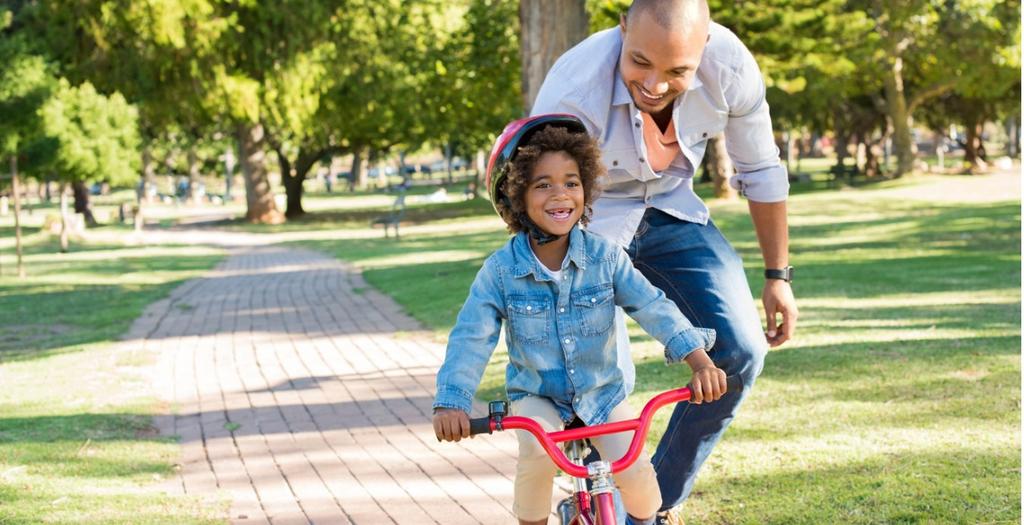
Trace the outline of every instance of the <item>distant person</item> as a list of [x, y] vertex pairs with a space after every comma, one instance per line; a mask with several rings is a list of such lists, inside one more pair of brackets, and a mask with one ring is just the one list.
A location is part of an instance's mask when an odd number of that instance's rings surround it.
[[[711, 21], [706, 0], [635, 0], [616, 28], [598, 32], [565, 53], [550, 70], [532, 109], [534, 114], [569, 113], [578, 116], [600, 144], [609, 181], [593, 208], [593, 218], [587, 228], [626, 249], [636, 267], [671, 299], [699, 326], [716, 330], [719, 339], [711, 356], [728, 374], [741, 376], [744, 388], [711, 405], [678, 404], [654, 457], [663, 503], [661, 523], [674, 519], [668, 511], [683, 502], [691, 491], [698, 472], [761, 371], [768, 346], [778, 346], [793, 336], [798, 314], [791, 286], [786, 203], [789, 182], [773, 137], [763, 78], [750, 52], [731, 31]], [[762, 298], [768, 325], [763, 331], [740, 258], [710, 218], [708, 208], [693, 191], [693, 176], [704, 155], [708, 140], [722, 132], [737, 173], [730, 182], [746, 197], [763, 256], [765, 281]], [[627, 381], [635, 380], [621, 314], [617, 326]]]
[[[450, 335], [445, 360], [438, 374], [433, 423], [437, 439], [456, 441], [469, 436], [469, 413], [476, 390], [505, 322], [507, 326], [508, 363], [506, 390], [513, 414], [534, 418], [548, 431], [559, 430], [577, 418], [590, 425], [636, 418], [626, 399], [631, 390], [618, 366], [613, 323], [617, 304], [664, 345], [667, 363], [687, 362], [691, 369], [695, 403], [714, 401], [726, 391], [726, 376], [707, 356], [715, 341], [714, 331], [694, 327], [671, 301], [636, 270], [622, 248], [579, 227], [588, 223], [597, 181], [604, 173], [597, 146], [578, 119], [564, 115], [544, 115], [516, 121], [507, 126], [493, 149], [486, 179], [492, 202], [514, 236], [483, 263]], [[556, 467], [531, 434], [518, 432], [519, 447], [513, 510], [521, 524], [547, 524]], [[614, 477], [631, 523], [651, 524], [662, 502], [651, 460], [644, 454], [635, 464]], [[622, 457], [630, 446], [631, 434], [619, 433], [592, 439], [595, 446], [606, 457]]]

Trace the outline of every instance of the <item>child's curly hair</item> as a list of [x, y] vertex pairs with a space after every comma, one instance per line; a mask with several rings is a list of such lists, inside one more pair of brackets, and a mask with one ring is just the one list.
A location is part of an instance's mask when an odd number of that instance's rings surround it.
[[595, 140], [585, 133], [572, 132], [564, 128], [556, 126], [550, 126], [536, 132], [525, 145], [521, 145], [507, 168], [509, 173], [502, 183], [502, 191], [508, 198], [508, 202], [497, 202], [497, 210], [508, 226], [508, 231], [513, 234], [526, 229], [520, 218], [526, 218], [525, 196], [532, 177], [533, 168], [544, 153], [564, 151], [577, 163], [584, 193], [584, 210], [580, 220], [583, 225], [588, 224], [592, 211], [592, 204], [600, 192], [599, 181], [606, 173], [600, 158], [600, 150]]

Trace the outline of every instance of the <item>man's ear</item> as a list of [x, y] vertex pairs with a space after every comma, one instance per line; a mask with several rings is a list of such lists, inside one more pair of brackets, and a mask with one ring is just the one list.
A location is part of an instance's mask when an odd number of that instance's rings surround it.
[[627, 24], [626, 13], [621, 13], [620, 16], [619, 26], [622, 33], [625, 33], [627, 29]]

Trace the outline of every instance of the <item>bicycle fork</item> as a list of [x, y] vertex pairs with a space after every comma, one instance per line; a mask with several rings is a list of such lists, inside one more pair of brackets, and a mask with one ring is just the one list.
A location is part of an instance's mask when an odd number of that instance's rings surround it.
[[[572, 476], [573, 496], [560, 501], [557, 510], [561, 525], [612, 525], [615, 521], [615, 512], [613, 495], [614, 487], [611, 470], [611, 464], [605, 461], [598, 461], [587, 465], [588, 476], [591, 481], [591, 488], [588, 492], [586, 479]], [[583, 440], [573, 440], [567, 446], [566, 456], [573, 463], [583, 466], [583, 461], [590, 451]], [[603, 516], [607, 516], [608, 522], [597, 521]]]

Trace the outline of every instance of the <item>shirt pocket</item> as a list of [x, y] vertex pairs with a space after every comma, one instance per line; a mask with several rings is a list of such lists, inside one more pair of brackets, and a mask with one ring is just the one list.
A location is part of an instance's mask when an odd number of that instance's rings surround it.
[[548, 299], [541, 296], [530, 296], [514, 295], [509, 297], [509, 323], [511, 334], [514, 340], [523, 344], [534, 344], [543, 342], [548, 338], [550, 323], [550, 303]]
[[613, 326], [615, 315], [614, 292], [611, 285], [600, 285], [582, 290], [574, 296], [573, 301], [578, 318], [581, 333], [586, 336], [598, 336], [606, 334]]
[[625, 181], [638, 180], [640, 167], [637, 153], [634, 147], [620, 148], [610, 150], [602, 154], [602, 159], [605, 165], [607, 172], [607, 176], [610, 183], [617, 183]]
[[713, 137], [724, 130], [728, 121], [728, 112], [719, 110], [709, 110], [707, 115], [697, 121], [688, 123], [679, 130], [679, 137], [682, 144], [691, 149], [699, 149], [703, 150], [707, 140]]

